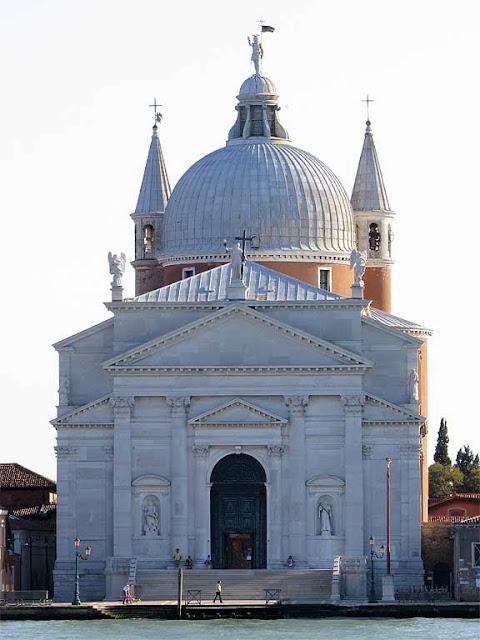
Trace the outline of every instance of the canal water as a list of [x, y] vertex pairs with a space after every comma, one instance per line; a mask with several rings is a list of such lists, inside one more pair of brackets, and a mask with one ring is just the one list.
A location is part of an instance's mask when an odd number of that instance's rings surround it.
[[3, 640], [95, 640], [317, 640], [324, 638], [330, 640], [420, 640], [470, 640], [479, 636], [480, 626], [477, 620], [416, 618], [410, 619], [327, 618], [321, 619], [243, 620], [170, 621], [139, 619], [88, 621], [0, 621], [0, 635]]

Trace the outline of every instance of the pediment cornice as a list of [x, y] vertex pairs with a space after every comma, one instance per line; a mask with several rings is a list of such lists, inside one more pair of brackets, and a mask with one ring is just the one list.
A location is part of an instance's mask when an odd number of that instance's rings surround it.
[[[217, 426], [224, 427], [247, 427], [251, 426], [260, 427], [270, 426], [281, 427], [287, 424], [289, 420], [250, 403], [240, 398], [236, 398], [190, 419], [187, 423], [194, 427], [213, 427]], [[246, 419], [239, 419], [233, 420], [229, 419], [228, 414], [232, 410], [243, 411]]]
[[103, 367], [108, 371], [114, 368], [131, 366], [155, 352], [189, 338], [189, 336], [216, 324], [227, 320], [231, 317], [240, 316], [248, 319], [252, 322], [260, 324], [280, 333], [299, 343], [318, 350], [343, 366], [359, 366], [365, 368], [373, 367], [373, 362], [349, 351], [277, 320], [271, 318], [255, 310], [240, 304], [232, 304], [199, 320], [188, 324], [181, 328], [143, 344], [104, 362]]
[[365, 395], [367, 405], [374, 405], [389, 409], [391, 411], [397, 414], [397, 418], [376, 420], [372, 419], [366, 419], [361, 422], [365, 426], [386, 425], [397, 424], [405, 424], [406, 422], [422, 424], [426, 422], [426, 418], [418, 414], [399, 405], [390, 402], [367, 392]]
[[51, 424], [56, 427], [65, 426], [71, 427], [75, 426], [92, 427], [99, 427], [104, 426], [108, 427], [113, 426], [113, 422], [109, 423], [102, 422], [94, 423], [87, 422], [81, 419], [81, 416], [86, 412], [103, 405], [107, 405], [112, 394], [108, 394], [91, 402], [81, 406], [61, 416], [50, 421]]

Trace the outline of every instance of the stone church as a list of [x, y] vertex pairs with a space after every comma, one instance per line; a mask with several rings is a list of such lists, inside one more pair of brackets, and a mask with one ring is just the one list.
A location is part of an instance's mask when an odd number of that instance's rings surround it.
[[[335, 561], [343, 572], [365, 573], [371, 538], [386, 546], [388, 515], [391, 568], [396, 588], [423, 584], [420, 528], [425, 501], [426, 363], [427, 328], [391, 315], [390, 296], [395, 214], [389, 204], [371, 130], [368, 120], [351, 199], [335, 174], [312, 153], [295, 147], [279, 118], [280, 104], [274, 83], [260, 72], [258, 40], [251, 45], [255, 73], [241, 84], [226, 145], [194, 163], [171, 191], [159, 136], [157, 113], [134, 219], [136, 297], [126, 297], [122, 288], [125, 254], [108, 254], [112, 279], [109, 319], [55, 344], [59, 357], [59, 405], [56, 419], [58, 471], [57, 547], [55, 598], [63, 601], [71, 599], [75, 567], [74, 538], [92, 547], [92, 557], [82, 567], [82, 599], [117, 599], [132, 570], [159, 572], [171, 570], [176, 547], [201, 570], [209, 554], [215, 569], [284, 569], [286, 557], [293, 556], [295, 569], [332, 569]], [[386, 458], [391, 458], [390, 507], [387, 511]], [[358, 580], [351, 593], [361, 598], [366, 580]], [[385, 560], [378, 560], [378, 570], [385, 573]]]

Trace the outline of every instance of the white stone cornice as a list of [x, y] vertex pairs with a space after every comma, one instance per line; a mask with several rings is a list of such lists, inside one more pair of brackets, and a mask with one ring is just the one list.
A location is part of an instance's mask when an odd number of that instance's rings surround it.
[[301, 416], [305, 415], [306, 409], [308, 405], [309, 401], [309, 395], [298, 395], [296, 396], [285, 396], [284, 400], [289, 410], [291, 416]]
[[210, 375], [239, 375], [262, 374], [287, 375], [298, 374], [311, 375], [337, 373], [346, 374], [365, 374], [371, 367], [363, 365], [339, 365], [305, 366], [301, 365], [283, 366], [257, 365], [249, 366], [166, 366], [138, 365], [116, 366], [112, 365], [104, 368], [110, 375], [168, 375], [190, 375], [195, 374]]
[[166, 397], [166, 401], [171, 410], [171, 414], [178, 417], [187, 415], [190, 406], [191, 400], [190, 396], [175, 397], [173, 396], [171, 397]]
[[[261, 426], [281, 426], [289, 422], [284, 418], [237, 397], [197, 416], [189, 420], [189, 424], [195, 427], [206, 426], [225, 426], [229, 427]], [[237, 419], [232, 420], [232, 411], [237, 414]], [[240, 419], [238, 416], [239, 410], [242, 414]]]
[[62, 431], [68, 429], [114, 429], [114, 423], [98, 422], [93, 422], [89, 423], [85, 422], [70, 422], [68, 423], [61, 423], [56, 425], [57, 431]]
[[105, 404], [109, 403], [109, 401], [111, 394], [106, 395], [86, 404], [76, 408], [63, 414], [59, 417], [50, 421], [51, 424], [56, 427], [64, 426], [68, 426], [73, 423], [78, 424], [89, 424], [77, 418], [79, 416], [86, 412]]
[[348, 396], [342, 396], [341, 400], [344, 407], [345, 413], [350, 414], [361, 414], [365, 403], [365, 395], [350, 395]]

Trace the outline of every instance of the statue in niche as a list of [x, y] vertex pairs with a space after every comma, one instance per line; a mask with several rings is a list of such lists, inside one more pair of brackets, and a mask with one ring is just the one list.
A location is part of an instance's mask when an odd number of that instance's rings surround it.
[[251, 40], [248, 36], [248, 42], [252, 49], [251, 59], [254, 65], [255, 69], [255, 74], [258, 75], [260, 74], [260, 62], [263, 56], [263, 48], [258, 35], [253, 35]]
[[418, 401], [419, 397], [419, 377], [416, 369], [411, 369], [409, 377], [409, 394], [410, 400]]
[[144, 522], [144, 534], [152, 533], [159, 534], [159, 519], [158, 510], [155, 505], [146, 505], [143, 510]]
[[320, 535], [332, 535], [332, 506], [329, 504], [320, 502], [318, 509], [318, 515], [320, 522]]
[[118, 254], [113, 254], [109, 251], [108, 257], [110, 272], [113, 276], [113, 279], [110, 286], [116, 287], [122, 286], [122, 279], [125, 271], [126, 257], [125, 253], [121, 253], [119, 257]]
[[365, 251], [361, 252], [357, 250], [353, 250], [350, 255], [350, 268], [354, 268], [354, 286], [363, 286], [363, 276], [366, 270], [366, 260], [367, 256]]

